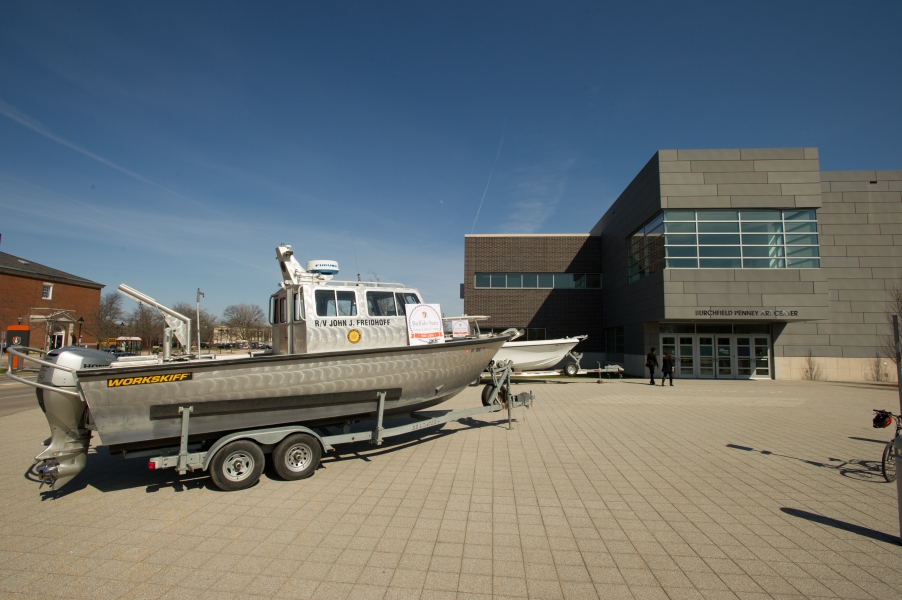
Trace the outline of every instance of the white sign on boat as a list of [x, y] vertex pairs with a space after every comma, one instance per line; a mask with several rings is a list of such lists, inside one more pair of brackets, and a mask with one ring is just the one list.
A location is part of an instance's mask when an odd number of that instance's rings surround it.
[[452, 337], [456, 338], [461, 337], [465, 337], [469, 335], [469, 325], [467, 320], [456, 320], [452, 322]]
[[440, 343], [444, 342], [443, 324], [440, 306], [436, 304], [405, 304], [407, 322], [409, 345], [422, 345]]

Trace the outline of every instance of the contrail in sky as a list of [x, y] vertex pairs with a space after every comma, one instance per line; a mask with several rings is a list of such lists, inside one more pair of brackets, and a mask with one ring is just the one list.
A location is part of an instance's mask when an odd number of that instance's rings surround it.
[[482, 207], [486, 194], [490, 184], [494, 168], [500, 156], [504, 141], [504, 132], [506, 125], [506, 119], [503, 127], [498, 149], [496, 155], [496, 157], [490, 170], [488, 181], [483, 193], [471, 230], [471, 235], [475, 229], [475, 225]]
[[103, 164], [121, 172], [137, 180], [184, 199], [208, 208], [199, 202], [163, 186], [90, 151], [51, 132], [39, 122], [31, 118], [4, 101], [0, 99], [0, 114], [1, 114], [43, 136], [93, 159]]

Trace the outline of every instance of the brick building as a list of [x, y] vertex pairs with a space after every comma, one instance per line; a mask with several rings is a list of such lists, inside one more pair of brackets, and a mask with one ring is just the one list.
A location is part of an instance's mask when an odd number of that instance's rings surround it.
[[[526, 328], [564, 320], [568, 327], [548, 326], [549, 337], [586, 332], [605, 343], [585, 350], [604, 351], [603, 361], [623, 365], [630, 374], [644, 374], [645, 355], [652, 346], [675, 355], [677, 377], [861, 380], [895, 380], [895, 366], [881, 355], [890, 329], [887, 313], [894, 289], [902, 286], [902, 171], [820, 171], [818, 148], [762, 149], [662, 150], [654, 154], [588, 234], [568, 236], [467, 236], [465, 243], [465, 312], [490, 314], [495, 324]], [[572, 298], [547, 311], [545, 297], [561, 296], [556, 289], [521, 291], [524, 270], [604, 273], [604, 290], [572, 290]]]
[[489, 320], [480, 324], [481, 329], [502, 330], [511, 327], [526, 329], [526, 340], [549, 339], [586, 334], [590, 336], [575, 349], [582, 352], [600, 352], [604, 350], [601, 312], [602, 294], [600, 275], [601, 255], [601, 238], [584, 234], [559, 234], [555, 235], [465, 235], [465, 276], [464, 290], [465, 310], [466, 314], [490, 316]]
[[31, 327], [29, 346], [47, 349], [78, 343], [77, 337], [81, 332], [82, 344], [95, 344], [96, 320], [100, 302], [101, 290], [104, 285], [15, 256], [0, 251], [0, 330], [5, 341], [7, 327], [20, 323]]

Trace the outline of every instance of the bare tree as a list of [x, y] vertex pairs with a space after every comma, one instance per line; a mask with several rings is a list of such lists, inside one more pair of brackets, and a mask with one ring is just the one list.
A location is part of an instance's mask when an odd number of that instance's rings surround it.
[[[214, 328], [219, 325], [219, 318], [203, 308], [200, 308], [200, 336], [201, 342], [212, 342], [214, 335]], [[175, 304], [171, 307], [173, 310], [191, 318], [192, 336], [196, 336], [198, 329], [196, 304], [184, 302], [180, 302]], [[196, 337], [192, 342], [196, 343]]]
[[811, 349], [809, 348], [803, 368], [803, 378], [807, 380], [821, 380], [823, 377], [823, 373], [820, 365], [813, 357]]
[[165, 323], [159, 310], [140, 303], [128, 317], [126, 331], [122, 334], [131, 336], [140, 337], [144, 348], [149, 348], [158, 343], [162, 340]]
[[226, 307], [223, 313], [222, 319], [225, 324], [234, 329], [241, 339], [247, 340], [254, 331], [266, 327], [265, 320], [265, 314], [262, 308], [257, 305], [245, 304], [241, 304], [231, 305]]
[[94, 334], [97, 341], [102, 342], [109, 338], [118, 336], [119, 323], [123, 322], [126, 316], [122, 305], [122, 296], [117, 293], [108, 293], [102, 296], [95, 318], [96, 324]]

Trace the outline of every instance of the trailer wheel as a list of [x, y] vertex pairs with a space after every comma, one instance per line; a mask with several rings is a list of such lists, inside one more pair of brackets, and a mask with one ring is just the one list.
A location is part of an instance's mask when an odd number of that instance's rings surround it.
[[[481, 397], [483, 406], [490, 406], [491, 402], [490, 401], [492, 392], [494, 388], [493, 384], [489, 383], [483, 388]], [[505, 401], [505, 388], [502, 387], [499, 391], [497, 398], [498, 402], [503, 404]]]
[[578, 374], [579, 368], [576, 363], [571, 362], [566, 364], [564, 368], [564, 371], [567, 376], [574, 376]]
[[227, 444], [218, 451], [211, 462], [210, 469], [211, 478], [217, 487], [225, 491], [235, 491], [248, 488], [255, 484], [259, 479], [264, 467], [265, 459], [263, 452], [255, 442], [245, 439], [240, 439]]
[[289, 481], [303, 479], [311, 476], [319, 465], [321, 457], [321, 446], [315, 438], [307, 434], [298, 433], [286, 437], [274, 450], [272, 456], [275, 469], [281, 478]]

